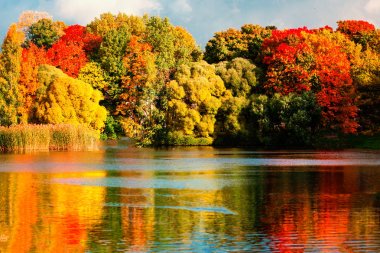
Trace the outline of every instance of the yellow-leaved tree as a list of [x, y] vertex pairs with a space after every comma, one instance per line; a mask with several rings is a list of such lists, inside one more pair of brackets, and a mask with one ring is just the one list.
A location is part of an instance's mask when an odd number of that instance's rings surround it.
[[38, 78], [40, 83], [40, 87], [37, 92], [37, 98], [35, 118], [40, 123], [46, 123], [57, 124], [61, 123], [78, 124], [82, 124], [99, 131], [103, 129], [107, 114], [106, 109], [102, 106], [99, 105], [99, 101], [103, 99], [101, 92], [95, 89], [89, 84], [80, 80], [75, 79], [65, 74], [60, 70], [52, 66], [46, 65], [41, 65], [39, 69]]
[[176, 73], [174, 79], [168, 85], [169, 100], [168, 105], [168, 112], [169, 142], [176, 141], [168, 144], [190, 145], [211, 144], [213, 141], [213, 136], [216, 119], [215, 117], [222, 104], [222, 98], [225, 94], [226, 89], [222, 80], [215, 72], [215, 67], [203, 61], [201, 62], [196, 62], [181, 66]]
[[13, 23], [9, 28], [7, 34], [1, 47], [0, 58], [0, 125], [10, 126], [8, 125], [18, 124], [18, 118], [17, 111], [19, 91], [18, 90], [18, 83], [20, 76], [21, 61], [22, 53], [22, 49], [21, 45], [24, 40], [24, 34], [17, 30], [17, 26]]

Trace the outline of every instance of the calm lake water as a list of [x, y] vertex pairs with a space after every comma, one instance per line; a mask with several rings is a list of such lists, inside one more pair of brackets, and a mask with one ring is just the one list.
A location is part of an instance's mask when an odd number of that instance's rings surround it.
[[288, 151], [266, 152], [237, 149], [217, 149], [209, 147], [163, 149], [159, 150], [134, 148], [113, 144], [94, 152], [60, 152], [25, 154], [0, 154], [0, 252], [209, 252], [380, 252], [380, 151], [350, 151], [336, 152]]

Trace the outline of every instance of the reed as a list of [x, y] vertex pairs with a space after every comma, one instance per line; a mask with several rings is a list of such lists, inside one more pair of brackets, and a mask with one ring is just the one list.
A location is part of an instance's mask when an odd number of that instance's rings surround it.
[[55, 125], [19, 125], [8, 127], [0, 127], [0, 151], [3, 152], [38, 151], [59, 150], [93, 150], [97, 149], [99, 134], [93, 130], [85, 126], [81, 125], [59, 124]]

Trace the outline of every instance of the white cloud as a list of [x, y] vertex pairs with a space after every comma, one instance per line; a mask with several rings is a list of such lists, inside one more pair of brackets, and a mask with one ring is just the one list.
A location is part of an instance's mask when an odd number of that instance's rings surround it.
[[172, 7], [171, 7], [173, 11], [183, 13], [188, 13], [192, 11], [192, 7], [191, 6], [187, 0], [176, 0], [172, 5]]
[[154, 10], [158, 10], [160, 8], [160, 4], [155, 0], [54, 0], [53, 8], [52, 13], [61, 18], [71, 20], [83, 25], [88, 23], [101, 14], [106, 12], [110, 12], [116, 14], [122, 12], [128, 14], [133, 14], [137, 15]]
[[373, 13], [374, 14], [380, 12], [380, 0], [369, 0], [365, 6], [365, 10], [369, 13]]

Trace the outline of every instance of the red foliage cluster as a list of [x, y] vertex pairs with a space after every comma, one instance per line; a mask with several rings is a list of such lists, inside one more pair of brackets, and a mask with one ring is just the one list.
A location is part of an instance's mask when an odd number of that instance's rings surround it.
[[57, 67], [70, 76], [77, 77], [80, 69], [88, 62], [88, 53], [92, 51], [100, 45], [101, 41], [101, 37], [91, 34], [87, 32], [85, 27], [78, 25], [74, 25], [66, 28], [65, 31], [65, 35], [63, 36], [48, 50], [47, 55], [52, 65]]
[[[310, 31], [305, 28], [281, 31], [274, 31], [271, 38], [264, 41], [263, 46], [263, 51], [265, 55], [264, 62], [268, 66], [267, 75], [267, 80], [264, 87], [268, 94], [279, 93], [283, 94], [294, 93], [300, 93], [311, 90], [316, 96], [318, 102], [322, 109], [322, 124], [326, 127], [333, 129], [338, 129], [346, 133], [350, 133], [355, 132], [358, 125], [355, 120], [357, 112], [357, 108], [354, 104], [353, 97], [354, 90], [350, 73], [350, 63], [346, 54], [341, 47], [318, 31]], [[314, 38], [310, 41], [308, 34], [316, 33]]]
[[69, 42], [69, 41], [80, 46], [82, 46], [86, 53], [89, 53], [96, 48], [99, 47], [100, 43], [102, 42], [102, 38], [99, 36], [92, 34], [88, 32], [87, 31], [85, 27], [78, 25], [74, 25], [67, 27], [64, 32], [66, 33], [61, 38], [61, 40]]
[[333, 129], [339, 129], [345, 133], [354, 133], [359, 126], [356, 120], [358, 109], [354, 102], [355, 89], [352, 83], [351, 73], [350, 75], [351, 67], [347, 55], [341, 48], [336, 46], [332, 42], [325, 38], [321, 38], [321, 40], [313, 44], [316, 65], [314, 70], [315, 74], [314, 75], [318, 77], [318, 83], [320, 87], [320, 91], [316, 90], [316, 94], [317, 100], [322, 109], [322, 124]]
[[348, 20], [344, 21], [338, 21], [338, 26], [337, 31], [339, 31], [348, 35], [356, 35], [370, 33], [374, 31], [375, 31], [375, 26], [372, 24], [366, 21], [358, 20]]
[[325, 26], [320, 28], [312, 29], [312, 31], [316, 32], [325, 31], [323, 30], [328, 30], [329, 32], [333, 32], [334, 31], [333, 28], [327, 25]]
[[[294, 29], [280, 30], [274, 30], [272, 33], [271, 37], [264, 40], [262, 46], [263, 50], [266, 55], [270, 54], [272, 52], [270, 50], [275, 48], [282, 43], [285, 43], [290, 45], [295, 44], [297, 44], [300, 39], [302, 39], [302, 34], [303, 32], [307, 33], [311, 33], [314, 32], [305, 27], [301, 28]], [[265, 62], [265, 57], [264, 60]]]
[[277, 93], [286, 94], [294, 92], [310, 91], [310, 84], [309, 82], [311, 75], [306, 65], [308, 60], [308, 56], [311, 54], [311, 50], [310, 46], [306, 44], [301, 32], [311, 33], [311, 31], [306, 28], [300, 28], [298, 29], [294, 29], [281, 31], [277, 30], [273, 31], [272, 36], [264, 41], [263, 45], [264, 59], [264, 63], [268, 65], [267, 77], [267, 81], [264, 85], [264, 88], [270, 93]]

